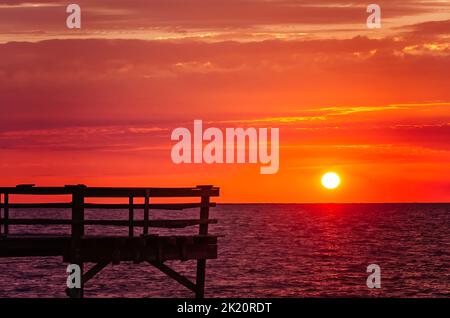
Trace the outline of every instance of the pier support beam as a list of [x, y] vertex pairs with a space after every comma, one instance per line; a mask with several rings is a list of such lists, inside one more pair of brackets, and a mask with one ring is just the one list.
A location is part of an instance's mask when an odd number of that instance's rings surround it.
[[[71, 262], [79, 266], [81, 274], [83, 278], [84, 266], [82, 259], [81, 250], [81, 241], [84, 235], [84, 199], [83, 190], [86, 186], [79, 185], [77, 186], [73, 186], [74, 189], [72, 197], [72, 213], [71, 242]], [[81, 278], [81, 286], [79, 289], [75, 289], [71, 290], [70, 297], [73, 298], [84, 298], [84, 282]]]
[[182, 285], [194, 292], [196, 291], [196, 285], [187, 278], [175, 271], [171, 268], [164, 264], [160, 262], [149, 262], [149, 263], [162, 272], [170, 277], [175, 280]]
[[104, 261], [96, 264], [85, 273], [82, 277], [82, 282], [85, 283], [87, 282], [98, 274], [103, 269], [111, 262], [109, 261]]
[[196, 294], [196, 298], [204, 298], [205, 282], [206, 262], [205, 258], [197, 261], [196, 285], [195, 294]]
[[[206, 259], [199, 259], [197, 261], [196, 284], [196, 288], [195, 292], [196, 294], [196, 298], [204, 298], [205, 282], [206, 263]], [[209, 219], [209, 213], [210, 197], [208, 196], [202, 195], [201, 199], [200, 218], [201, 220], [205, 220]], [[199, 235], [208, 235], [208, 223], [204, 224], [199, 224]], [[212, 186], [196, 186], [202, 190], [208, 190], [212, 189]]]

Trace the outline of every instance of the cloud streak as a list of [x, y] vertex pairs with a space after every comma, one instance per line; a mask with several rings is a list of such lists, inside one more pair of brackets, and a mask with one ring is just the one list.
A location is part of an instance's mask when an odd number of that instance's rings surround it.
[[[65, 7], [67, 3], [63, 1], [43, 1], [7, 1], [0, 4], [0, 32], [4, 41], [12, 40], [11, 34], [15, 34], [18, 39], [35, 40], [54, 38], [92, 37], [99, 38], [132, 38], [147, 39], [192, 37], [213, 39], [217, 37], [222, 39], [237, 40], [250, 40], [256, 38], [302, 37], [306, 35], [317, 36], [331, 32], [336, 29], [353, 30], [362, 35], [367, 35], [373, 33], [365, 28], [367, 1], [354, 1], [350, 4], [338, 0], [318, 1], [278, 0], [274, 1], [254, 0], [163, 0], [140, 0], [116, 1], [80, 0], [76, 2], [82, 7], [84, 28], [74, 33], [65, 29]], [[409, 21], [425, 22], [428, 16], [441, 11], [440, 19], [448, 19], [450, 12], [449, 2], [433, 1], [402, 0], [404, 1], [377, 1], [383, 7], [383, 17], [387, 22], [387, 28], [399, 28]], [[342, 32], [354, 36], [356, 32]]]

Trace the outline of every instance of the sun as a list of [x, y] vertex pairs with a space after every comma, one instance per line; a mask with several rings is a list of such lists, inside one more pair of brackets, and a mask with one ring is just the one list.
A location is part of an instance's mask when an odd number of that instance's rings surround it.
[[334, 172], [328, 172], [322, 176], [321, 182], [324, 187], [328, 189], [333, 189], [337, 188], [340, 184], [341, 182], [340, 178], [338, 174]]

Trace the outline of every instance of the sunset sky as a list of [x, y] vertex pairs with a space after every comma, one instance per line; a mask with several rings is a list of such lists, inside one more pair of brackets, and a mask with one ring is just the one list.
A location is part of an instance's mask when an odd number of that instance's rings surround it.
[[[323, 0], [144, 0], [0, 1], [0, 185], [7, 186], [24, 183], [43, 185], [86, 184], [92, 186], [194, 186], [198, 184], [213, 184], [222, 188], [220, 202], [450, 202], [450, 1], [414, 0], [355, 1]], [[274, 175], [259, 175], [259, 165], [176, 165], [171, 161], [171, 131], [179, 126], [193, 129], [194, 119], [202, 119], [205, 127], [280, 127], [280, 171]], [[82, 12], [82, 29], [66, 29], [66, 6], [73, 2], [80, 5]], [[366, 6], [374, 1], [382, 7], [382, 29], [368, 29]], [[336, 171], [343, 182], [336, 190], [326, 190], [320, 185], [321, 176], [328, 171]]]

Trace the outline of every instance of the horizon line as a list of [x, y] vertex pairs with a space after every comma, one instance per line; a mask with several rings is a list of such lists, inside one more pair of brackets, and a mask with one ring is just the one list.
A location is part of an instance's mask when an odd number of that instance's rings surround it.
[[335, 204], [335, 205], [342, 204], [355, 204], [353, 205], [360, 204], [450, 204], [450, 200], [449, 202], [220, 202], [222, 203], [216, 202], [217, 205], [269, 205], [273, 204], [282, 205], [296, 204], [300, 205], [304, 205]]

